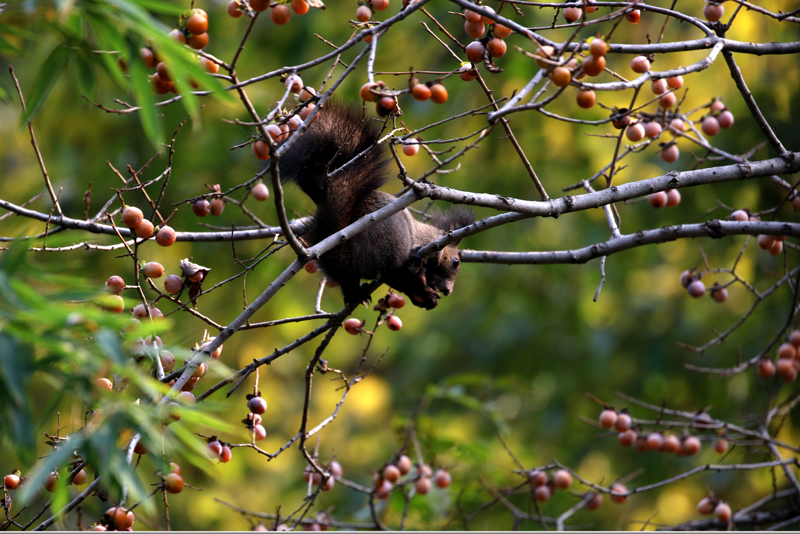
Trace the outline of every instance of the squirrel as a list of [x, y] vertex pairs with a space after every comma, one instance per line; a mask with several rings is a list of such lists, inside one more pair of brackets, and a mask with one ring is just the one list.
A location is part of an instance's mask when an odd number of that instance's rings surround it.
[[[379, 130], [362, 116], [359, 109], [330, 100], [318, 113], [317, 118], [280, 158], [279, 167], [282, 181], [295, 182], [316, 204], [316, 211], [302, 238], [310, 247], [361, 218], [397, 200], [394, 196], [378, 189], [387, 181], [386, 167], [389, 161], [384, 144], [378, 144]], [[378, 280], [408, 295], [416, 306], [429, 310], [435, 308], [442, 294], [448, 295], [452, 292], [460, 264], [457, 241], [423, 259], [416, 253], [420, 248], [452, 231], [471, 224], [475, 217], [472, 210], [456, 207], [446, 212], [433, 214], [429, 224], [416, 220], [407, 209], [390, 216], [320, 256], [318, 263], [324, 275], [330, 280], [339, 284], [346, 304], [359, 304], [371, 300], [361, 279]]]

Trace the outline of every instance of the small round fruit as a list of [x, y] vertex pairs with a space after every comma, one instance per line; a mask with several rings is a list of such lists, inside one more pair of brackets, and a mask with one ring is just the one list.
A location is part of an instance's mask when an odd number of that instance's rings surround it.
[[594, 106], [596, 100], [596, 96], [594, 91], [590, 90], [582, 90], [577, 92], [577, 102], [579, 106], [584, 109], [588, 109]]
[[662, 447], [662, 452], [669, 453], [678, 453], [681, 449], [681, 445], [680, 441], [678, 437], [674, 435], [668, 435], [664, 440]]
[[277, 25], [284, 25], [288, 23], [291, 17], [291, 11], [289, 7], [283, 4], [279, 4], [271, 9], [270, 16], [271, 20]]
[[[386, 480], [382, 480], [380, 486], [376, 488], [375, 493], [376, 497], [383, 500], [388, 499], [394, 486], [390, 482]], [[428, 493], [430, 489], [431, 483], [429, 478], [425, 478], [417, 481], [417, 483], [423, 480], [427, 482], [427, 489], [421, 491], [419, 486], [415, 486], [418, 493], [424, 494]], [[422, 486], [426, 485], [423, 482]]]
[[747, 212], [743, 210], [734, 210], [731, 214], [731, 219], [735, 221], [746, 222], [750, 220], [750, 218]]
[[440, 83], [436, 83], [431, 86], [431, 100], [435, 103], [442, 104], [448, 100], [448, 94], [446, 88]]
[[264, 183], [259, 183], [252, 188], [251, 192], [254, 198], [259, 201], [266, 201], [269, 197], [269, 191], [267, 187]]
[[797, 353], [796, 349], [794, 345], [790, 343], [784, 343], [779, 346], [777, 353], [779, 358], [783, 358], [792, 359], [797, 357]]
[[667, 90], [667, 82], [663, 79], [659, 79], [651, 81], [651, 91], [656, 95], [660, 95], [664, 94]]
[[[610, 489], [613, 492], [618, 494], [627, 493], [627, 489], [624, 485], [619, 483], [614, 483]], [[616, 495], [612, 494], [611, 497], [612, 501], [616, 503], [621, 504], [627, 501], [628, 497], [627, 495]]]
[[714, 3], [707, 3], [704, 7], [703, 13], [705, 18], [710, 22], [715, 22], [720, 21], [724, 13], [724, 6], [720, 4]]
[[376, 105], [376, 110], [380, 116], [387, 116], [396, 110], [397, 106], [397, 102], [396, 98], [391, 96], [387, 96], [379, 99]]
[[759, 376], [764, 379], [768, 379], [773, 377], [776, 372], [776, 368], [774, 363], [770, 359], [766, 358], [762, 358], [759, 362], [758, 369], [757, 371]]
[[356, 12], [356, 19], [361, 22], [365, 22], [370, 20], [372, 16], [372, 12], [368, 6], [364, 5], [359, 6]]
[[49, 492], [54, 492], [57, 486], [58, 482], [58, 478], [56, 472], [51, 472], [46, 478], [44, 482], [44, 488]]
[[509, 37], [513, 31], [512, 29], [502, 25], [498, 23], [495, 23], [493, 29], [493, 33], [495, 37], [502, 39]]
[[790, 335], [788, 339], [790, 343], [796, 347], [800, 347], [800, 330], [793, 330]]
[[480, 22], [482, 18], [482, 16], [478, 13], [474, 11], [467, 9], [466, 9], [464, 13], [465, 20], [469, 22]]
[[686, 131], [686, 126], [685, 122], [681, 119], [678, 118], [674, 118], [670, 123], [669, 127], [673, 130], [684, 132]]
[[690, 283], [691, 283], [693, 279], [693, 275], [692, 271], [688, 270], [687, 270], [682, 273], [680, 277], [680, 281], [681, 285], [685, 288], [687, 288]]
[[589, 76], [596, 76], [603, 72], [606, 64], [606, 60], [604, 56], [597, 57], [590, 55], [584, 59], [581, 65], [584, 73]]
[[640, 123], [636, 123], [629, 126], [626, 130], [626, 135], [629, 140], [633, 142], [637, 142], [642, 140], [645, 136], [645, 130], [644, 126]]
[[663, 94], [660, 98], [659, 103], [660, 107], [667, 109], [675, 105], [677, 101], [677, 98], [673, 92]]
[[631, 67], [633, 71], [640, 74], [649, 71], [651, 66], [650, 62], [647, 57], [643, 56], [636, 56], [631, 62]]
[[719, 454], [723, 454], [727, 451], [728, 447], [728, 443], [727, 439], [723, 438], [718, 438], [714, 443], [714, 450]]
[[603, 502], [603, 496], [601, 493], [597, 493], [588, 501], [586, 505], [586, 509], [590, 511], [594, 511], [598, 509], [602, 506]]
[[[270, 158], [269, 149], [269, 145], [261, 139], [256, 139], [258, 140], [254, 141], [251, 148], [254, 156], [258, 159], [263, 161]], [[210, 203], [203, 201], [209, 204], [209, 212], [210, 210]]]
[[426, 495], [430, 492], [431, 486], [431, 482], [430, 478], [421, 478], [416, 481], [414, 486], [416, 493], [422, 495]]
[[261, 397], [252, 397], [248, 403], [248, 407], [252, 413], [258, 414], [262, 414], [266, 412], [267, 408], [267, 402]]
[[478, 41], [472, 41], [466, 48], [466, 53], [468, 60], [474, 64], [480, 63], [483, 61], [485, 49], [484, 45]]
[[697, 505], [697, 509], [698, 513], [705, 515], [710, 515], [714, 510], [715, 506], [713, 501], [707, 497], [705, 497], [699, 501]]
[[[555, 51], [554, 47], [548, 45], [546, 46], [541, 46], [534, 55], [540, 58], [545, 59], [552, 60], [554, 59]], [[537, 65], [541, 68], [548, 68], [551, 64], [540, 59], [536, 59]]]
[[729, 505], [721, 502], [715, 507], [714, 511], [715, 517], [720, 521], [726, 523], [730, 520], [732, 512]]
[[794, 360], [786, 359], [781, 358], [776, 361], [775, 368], [777, 374], [783, 381], [788, 382], [792, 382], [796, 379], [797, 375], [797, 370], [794, 364]]
[[715, 136], [719, 132], [720, 126], [719, 122], [716, 118], [712, 116], [707, 116], [703, 121], [701, 125], [702, 130], [706, 135], [711, 136]]
[[103, 299], [101, 304], [104, 309], [112, 313], [121, 313], [125, 308], [124, 301], [122, 297], [116, 294], [112, 294], [107, 296]]
[[180, 44], [186, 44], [186, 37], [184, 33], [177, 29], [175, 29], [169, 32], [168, 37]]
[[208, 28], [208, 19], [198, 14], [194, 14], [188, 18], [186, 22], [186, 27], [189, 32], [193, 34], [200, 34], [206, 32]]
[[175, 398], [177, 402], [182, 403], [180, 404], [190, 405], [194, 404], [196, 400], [194, 394], [190, 392], [186, 391], [181, 391], [183, 392], [178, 393]]
[[20, 480], [19, 476], [12, 474], [4, 476], [4, 484], [7, 489], [12, 490], [19, 488]]
[[620, 413], [616, 419], [613, 426], [617, 431], [621, 432], [625, 432], [631, 428], [632, 420], [630, 416], [626, 413]]
[[331, 474], [335, 477], [342, 477], [343, 475], [343, 470], [341, 465], [338, 461], [332, 460], [329, 467], [330, 471]]
[[396, 464], [400, 472], [403, 476], [411, 472], [413, 466], [411, 461], [409, 457], [405, 455], [401, 455]]
[[397, 482], [401, 475], [400, 471], [398, 467], [394, 465], [389, 465], [384, 468], [382, 475], [382, 477], [392, 483]]
[[106, 290], [110, 293], [118, 295], [122, 293], [125, 288], [125, 282], [121, 277], [117, 275], [113, 275], [107, 280], [106, 285]]
[[402, 327], [402, 322], [400, 318], [396, 316], [391, 316], [387, 321], [387, 326], [390, 330], [395, 331], [399, 331]]
[[720, 113], [717, 118], [720, 127], [724, 129], [730, 128], [734, 123], [734, 116], [730, 111], [726, 110]]
[[636, 431], [630, 429], [623, 432], [621, 432], [618, 436], [619, 443], [624, 446], [631, 446], [636, 439]]
[[230, 0], [227, 6], [227, 12], [230, 16], [234, 18], [239, 18], [245, 14], [239, 9], [241, 5], [238, 0]]
[[373, 9], [377, 11], [381, 11], [387, 9], [389, 5], [389, 0], [369, 0], [369, 2]]
[[113, 390], [113, 385], [112, 381], [107, 378], [102, 377], [97, 379], [96, 379], [94, 383], [97, 390], [100, 391], [105, 391], [109, 392]]
[[291, 7], [294, 12], [299, 15], [304, 15], [309, 11], [310, 7], [306, 0], [291, 0]]
[[554, 474], [553, 479], [556, 488], [563, 489], [569, 488], [572, 483], [572, 475], [567, 470], [561, 469]]
[[637, 436], [634, 446], [637, 452], [646, 452], [649, 448], [646, 438], [643, 436]]
[[304, 265], [304, 270], [309, 273], [313, 274], [319, 271], [319, 265], [316, 261], [312, 260], [310, 261]]
[[657, 432], [653, 432], [647, 436], [646, 441], [647, 447], [651, 450], [660, 450], [662, 447], [664, 442], [664, 438], [661, 434]]
[[224, 202], [221, 198], [215, 198], [210, 201], [210, 211], [213, 216], [219, 216], [224, 210], [225, 205]]
[[180, 292], [183, 286], [183, 280], [177, 275], [168, 275], [164, 282], [164, 287], [166, 292], [170, 294], [174, 294]]
[[496, 37], [487, 42], [486, 48], [488, 49], [490, 55], [495, 58], [501, 57], [506, 54], [507, 48], [507, 44], [501, 39]]
[[387, 302], [388, 306], [397, 309], [404, 307], [405, 303], [404, 297], [398, 294], [392, 294], [388, 297]]
[[774, 237], [767, 235], [759, 235], [757, 240], [759, 247], [765, 250], [770, 250], [775, 242]]
[[615, 410], [610, 409], [606, 409], [601, 412], [599, 419], [600, 425], [604, 428], [609, 429], [613, 427], [618, 420], [618, 416]]
[[207, 46], [209, 42], [209, 37], [207, 33], [203, 32], [203, 33], [191, 35], [192, 36], [188, 38], [187, 42], [189, 46], [197, 50], [201, 50]]
[[676, 144], [671, 144], [661, 150], [661, 156], [662, 160], [668, 163], [673, 163], [678, 160], [679, 154], [679, 150]]
[[539, 502], [545, 502], [550, 499], [551, 494], [551, 490], [547, 485], [543, 485], [538, 487], [534, 491], [534, 498]]
[[423, 101], [427, 100], [431, 98], [432, 90], [424, 84], [415, 84], [411, 89], [411, 94], [413, 98], [419, 101]]
[[148, 48], [142, 48], [140, 51], [140, 55], [147, 69], [155, 68], [157, 63], [155, 59], [155, 56], [152, 50]]
[[602, 39], [596, 38], [589, 44], [589, 51], [592, 56], [598, 57], [605, 56], [608, 50], [608, 44]]
[[219, 460], [221, 463], [225, 463], [229, 462], [232, 456], [232, 451], [227, 445], [223, 445], [220, 453]]
[[653, 121], [649, 121], [644, 125], [645, 135], [647, 138], [652, 139], [656, 137], [661, 133], [662, 129], [661, 125], [657, 122]]
[[125, 226], [132, 229], [137, 227], [144, 219], [142, 211], [138, 208], [131, 206], [125, 208], [122, 214], [122, 221]]
[[408, 156], [413, 156], [417, 154], [419, 150], [419, 144], [416, 142], [410, 142], [403, 145], [402, 149], [404, 154]]
[[778, 240], [775, 240], [772, 247], [769, 249], [769, 253], [774, 256], [780, 255], [782, 251], [783, 246], [783, 242]]
[[640, 16], [641, 16], [640, 10], [633, 10], [625, 14], [626, 19], [633, 24], [638, 24], [640, 20]]
[[262, 12], [266, 10], [270, 7], [270, 0], [250, 0], [250, 6], [253, 10], [258, 12]]
[[564, 87], [570, 84], [572, 78], [571, 73], [569, 69], [565, 67], [557, 67], [553, 69], [551, 75], [551, 79], [554, 85], [560, 87]]
[[682, 87], [684, 82], [682, 76], [678, 75], [673, 77], [667, 78], [667, 83], [668, 87], [673, 89], [677, 89]]
[[722, 303], [726, 301], [728, 297], [728, 292], [726, 288], [718, 287], [720, 288], [711, 288], [711, 297], [715, 302]]
[[582, 15], [582, 9], [578, 7], [569, 7], [565, 8], [563, 13], [566, 21], [570, 23], [574, 23], [578, 21]]
[[155, 241], [161, 246], [166, 247], [171, 246], [176, 240], [176, 233], [171, 227], [167, 226], [162, 226], [159, 230], [156, 235]]
[[213, 459], [218, 458], [221, 453], [222, 449], [222, 445], [219, 441], [215, 440], [216, 441], [209, 442], [207, 446], [207, 453], [209, 457]]
[[705, 292], [705, 286], [702, 281], [698, 280], [694, 280], [688, 285], [687, 290], [689, 295], [695, 298], [699, 298], [703, 296]]
[[472, 22], [466, 21], [464, 25], [465, 31], [469, 37], [476, 39], [482, 37], [485, 31], [485, 26], [483, 22]]
[[154, 231], [154, 225], [148, 220], [144, 219], [140, 224], [133, 229], [134, 232], [138, 238], [143, 239], [147, 239], [151, 237]]
[[528, 478], [530, 485], [534, 487], [538, 487], [546, 485], [548, 481], [547, 473], [543, 471], [539, 470], [533, 470], [528, 473]]
[[165, 488], [167, 492], [171, 494], [175, 494], [179, 493], [183, 490], [184, 486], [184, 481], [181, 475], [177, 473], [169, 473], [165, 479]]
[[451, 477], [450, 473], [443, 469], [439, 469], [434, 476], [434, 482], [437, 487], [443, 489], [448, 487], [451, 483]]
[[267, 434], [266, 430], [263, 425], [259, 424], [258, 424], [253, 427], [255, 441], [259, 441], [264, 440]]
[[682, 452], [687, 456], [691, 456], [696, 454], [700, 451], [701, 447], [701, 443], [699, 439], [695, 436], [689, 436], [684, 439], [682, 446]]
[[679, 205], [681, 201], [681, 196], [679, 190], [672, 189], [667, 191], [667, 207], [675, 207]]
[[160, 263], [156, 262], [149, 262], [145, 264], [143, 270], [145, 275], [149, 278], [160, 278], [164, 273], [164, 268]]
[[[211, 359], [219, 359], [221, 352], [223, 348], [223, 345], [220, 345], [211, 355]], [[201, 345], [200, 349], [205, 350], [209, 347], [215, 338], [211, 338]]]
[[649, 203], [655, 208], [661, 208], [665, 206], [668, 201], [668, 197], [667, 193], [662, 191], [663, 192], [657, 192], [649, 195]]
[[355, 318], [351, 318], [346, 320], [344, 324], [344, 328], [346, 332], [352, 335], [356, 335], [360, 333], [364, 323], [360, 320]]

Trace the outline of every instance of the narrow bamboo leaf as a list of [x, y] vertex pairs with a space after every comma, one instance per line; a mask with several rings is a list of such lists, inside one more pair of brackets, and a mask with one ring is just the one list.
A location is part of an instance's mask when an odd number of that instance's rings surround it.
[[22, 119], [32, 120], [40, 110], [58, 79], [68, 64], [71, 54], [70, 50], [59, 45], [50, 54], [40, 69], [36, 79], [30, 96], [27, 103], [28, 109], [28, 116]]
[[147, 137], [154, 146], [158, 145], [162, 142], [164, 134], [161, 118], [158, 114], [155, 105], [155, 101], [152, 89], [145, 66], [135, 46], [131, 43], [131, 50], [129, 68], [131, 87], [137, 103], [141, 108], [138, 113], [141, 120], [143, 128]]
[[28, 476], [26, 484], [22, 485], [20, 490], [19, 499], [24, 503], [28, 502], [40, 488], [48, 475], [59, 467], [63, 467], [71, 457], [74, 451], [80, 448], [84, 442], [84, 437], [80, 434], [75, 434], [69, 437], [69, 442], [62, 445], [51, 454], [42, 459]]
[[92, 68], [92, 64], [84, 53], [80, 53], [76, 55], [77, 71], [77, 79], [78, 89], [81, 94], [87, 95], [90, 99], [94, 100], [96, 89], [95, 76]]

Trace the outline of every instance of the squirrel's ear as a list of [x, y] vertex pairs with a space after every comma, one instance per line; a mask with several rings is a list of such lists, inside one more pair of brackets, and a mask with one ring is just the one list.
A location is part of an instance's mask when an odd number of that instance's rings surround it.
[[473, 210], [463, 205], [458, 205], [443, 213], [434, 214], [431, 219], [431, 224], [436, 227], [446, 232], [448, 232], [462, 228], [472, 224], [475, 220], [475, 214]]

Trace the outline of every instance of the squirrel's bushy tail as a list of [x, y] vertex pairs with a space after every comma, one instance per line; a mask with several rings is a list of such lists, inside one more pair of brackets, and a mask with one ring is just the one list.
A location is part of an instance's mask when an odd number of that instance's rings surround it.
[[[345, 210], [340, 214], [345, 221], [347, 213], [371, 192], [382, 186], [388, 180], [385, 171], [387, 160], [384, 147], [375, 144], [379, 138], [379, 129], [363, 115], [361, 109], [329, 100], [318, 113], [318, 117], [280, 159], [280, 171], [282, 180], [292, 180], [318, 205], [324, 204], [331, 208]], [[328, 179], [328, 172], [332, 173], [349, 162], [347, 166]]]

